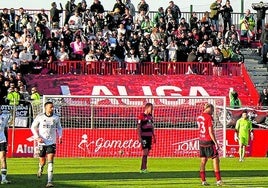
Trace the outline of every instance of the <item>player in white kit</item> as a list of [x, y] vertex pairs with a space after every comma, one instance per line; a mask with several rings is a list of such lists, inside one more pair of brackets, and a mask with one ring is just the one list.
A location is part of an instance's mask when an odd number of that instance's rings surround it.
[[48, 179], [46, 187], [54, 187], [53, 182], [52, 184], [53, 172], [53, 161], [56, 150], [57, 137], [58, 135], [58, 142], [62, 144], [62, 129], [60, 120], [59, 116], [58, 116], [54, 114], [53, 113], [54, 106], [52, 102], [46, 102], [44, 106], [45, 109], [45, 113], [42, 113], [37, 116], [34, 120], [32, 124], [31, 129], [32, 132], [34, 137], [38, 143], [40, 152], [39, 155], [39, 167], [37, 175], [37, 177], [41, 177], [42, 173], [43, 173], [43, 169], [46, 163], [46, 157], [47, 159], [48, 166], [47, 169], [48, 175]]
[[8, 138], [7, 140], [8, 130], [8, 125], [9, 115], [7, 114], [3, 114], [1, 108], [0, 110], [0, 152], [1, 170], [1, 174], [2, 178], [1, 180], [1, 184], [8, 184], [11, 182], [6, 179], [7, 173], [7, 168], [6, 155], [7, 149], [8, 143], [7, 145]]

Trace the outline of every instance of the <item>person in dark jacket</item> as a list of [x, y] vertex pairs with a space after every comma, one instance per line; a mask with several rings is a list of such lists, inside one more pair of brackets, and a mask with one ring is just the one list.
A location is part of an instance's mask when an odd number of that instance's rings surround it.
[[51, 25], [56, 22], [58, 25], [60, 21], [60, 15], [63, 11], [63, 8], [61, 2], [60, 4], [61, 10], [57, 9], [57, 5], [54, 1], [51, 5], [52, 7], [50, 10], [50, 17]]
[[265, 26], [265, 28], [262, 33], [261, 36], [260, 40], [262, 44], [262, 62], [263, 64], [267, 64], [267, 60], [268, 44], [268, 23], [266, 23]]
[[265, 13], [268, 8], [268, 4], [267, 3], [263, 3], [261, 0], [260, 3], [254, 3], [252, 4], [252, 8], [257, 11], [257, 32], [258, 34], [261, 33], [264, 28], [265, 18]]

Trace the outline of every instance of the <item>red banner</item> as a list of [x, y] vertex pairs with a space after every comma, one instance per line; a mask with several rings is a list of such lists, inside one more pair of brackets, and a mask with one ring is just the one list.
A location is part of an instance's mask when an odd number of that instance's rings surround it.
[[[60, 157], [135, 157], [142, 156], [140, 144], [137, 138], [137, 134], [135, 129], [64, 129], [63, 144], [57, 146], [57, 156]], [[197, 131], [188, 129], [156, 129], [157, 142], [153, 147], [150, 156], [155, 157], [191, 157], [199, 155], [199, 147], [197, 135]], [[29, 129], [16, 129], [13, 135], [11, 128], [9, 131], [9, 138], [8, 157], [33, 157], [34, 151], [32, 135]], [[247, 149], [247, 156], [258, 157], [264, 157], [268, 149], [268, 143], [267, 136], [268, 130], [254, 130], [254, 140], [252, 141]], [[234, 141], [234, 130], [227, 130], [226, 141], [226, 157], [233, 157], [237, 156], [238, 150], [238, 143]], [[180, 138], [180, 135], [189, 135], [189, 139]], [[14, 138], [14, 146], [11, 145], [12, 135]]]

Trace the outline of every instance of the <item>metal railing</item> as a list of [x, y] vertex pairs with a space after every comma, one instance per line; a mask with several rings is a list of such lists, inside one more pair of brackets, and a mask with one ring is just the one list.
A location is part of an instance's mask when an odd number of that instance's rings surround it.
[[52, 63], [43, 63], [39, 73], [43, 70], [44, 73], [53, 74], [75, 74], [98, 75], [125, 75], [129, 74], [150, 75], [171, 75], [194, 74], [210, 75], [219, 76], [223, 76], [227, 75], [232, 76], [241, 76], [241, 65], [237, 62], [232, 62], [222, 63], [216, 66], [209, 62], [165, 62], [155, 63], [151, 62], [137, 63], [128, 63], [124, 62], [121, 66], [118, 62], [98, 61], [94, 62], [78, 61], [66, 61], [62, 62], [56, 61]]

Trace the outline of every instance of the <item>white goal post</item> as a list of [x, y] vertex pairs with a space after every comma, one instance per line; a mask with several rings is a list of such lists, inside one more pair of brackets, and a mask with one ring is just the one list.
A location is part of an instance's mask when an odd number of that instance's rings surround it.
[[[57, 147], [57, 155], [64, 157], [132, 157], [141, 156], [141, 150], [137, 135], [137, 117], [144, 112], [144, 105], [149, 102], [154, 104], [154, 123], [157, 140], [157, 144], [154, 144], [150, 155], [154, 157], [195, 157], [199, 156], [198, 128], [196, 121], [197, 116], [202, 112], [205, 103], [210, 103], [214, 105], [215, 111], [213, 116], [215, 132], [216, 137], [222, 149], [219, 154], [224, 158], [226, 154], [226, 97], [206, 97], [158, 96], [83, 96], [61, 95], [43, 95], [43, 104], [48, 101], [54, 102], [54, 111], [61, 117], [61, 121], [64, 132], [64, 144]], [[41, 112], [35, 111], [33, 116]]]

